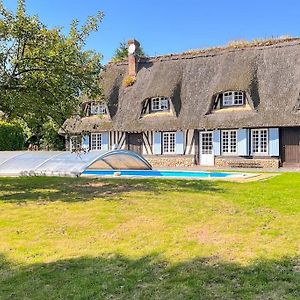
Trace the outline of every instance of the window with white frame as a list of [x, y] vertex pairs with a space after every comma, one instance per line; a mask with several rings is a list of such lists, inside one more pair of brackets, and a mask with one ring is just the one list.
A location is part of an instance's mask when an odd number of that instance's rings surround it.
[[71, 152], [81, 150], [82, 146], [82, 137], [80, 136], [71, 136], [70, 139], [70, 150]]
[[268, 152], [268, 129], [255, 129], [251, 130], [251, 135], [252, 153], [254, 155], [266, 155]]
[[244, 92], [240, 91], [229, 91], [223, 93], [223, 106], [239, 106], [244, 104]]
[[102, 134], [100, 133], [92, 133], [91, 136], [91, 150], [101, 150], [102, 148]]
[[176, 149], [176, 133], [174, 132], [163, 132], [163, 154], [174, 154]]
[[154, 111], [165, 111], [169, 110], [169, 98], [163, 97], [156, 97], [151, 99], [151, 110]]
[[90, 111], [92, 116], [93, 115], [103, 115], [107, 114], [106, 105], [104, 103], [98, 102], [91, 102]]
[[201, 154], [213, 154], [213, 133], [211, 132], [202, 132], [201, 135]]
[[222, 132], [222, 141], [221, 139], [222, 145], [222, 153], [225, 154], [231, 155], [237, 153], [237, 131], [235, 130], [225, 130], [223, 131]]

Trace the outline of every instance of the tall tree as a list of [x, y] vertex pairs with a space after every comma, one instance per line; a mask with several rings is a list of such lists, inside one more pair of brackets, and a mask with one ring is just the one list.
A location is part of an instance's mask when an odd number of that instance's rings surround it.
[[80, 95], [85, 94], [92, 98], [101, 97], [101, 88], [99, 84], [99, 75], [102, 68], [101, 63], [101, 55], [92, 51], [85, 50], [85, 44], [90, 32], [97, 31], [104, 14], [100, 11], [94, 16], [89, 17], [84, 25], [79, 27], [79, 20], [72, 21], [68, 35], [63, 33], [61, 28], [49, 28], [39, 20], [37, 16], [28, 16], [25, 7], [25, 0], [19, 0], [16, 14], [5, 8], [1, 0], [0, 1], [0, 108], [9, 118], [29, 116], [39, 119], [49, 118], [60, 125], [74, 112], [74, 108], [79, 105]]
[[[126, 42], [121, 42], [119, 46], [116, 50], [114, 55], [112, 59], [113, 62], [119, 62], [127, 59], [128, 57], [128, 46]], [[146, 55], [142, 47], [139, 47], [136, 54], [141, 57], [145, 57]]]

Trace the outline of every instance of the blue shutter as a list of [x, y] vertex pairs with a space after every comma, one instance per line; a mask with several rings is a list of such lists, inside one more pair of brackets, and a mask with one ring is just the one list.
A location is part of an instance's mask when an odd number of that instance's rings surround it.
[[220, 130], [214, 130], [213, 133], [213, 149], [214, 155], [219, 156], [221, 154], [220, 147]]
[[279, 128], [270, 128], [269, 131], [269, 155], [272, 156], [279, 156]]
[[82, 138], [82, 148], [86, 151], [90, 150], [89, 149], [89, 144], [90, 136], [88, 135], [84, 135]]
[[102, 135], [101, 138], [102, 140], [101, 149], [104, 150], [108, 151], [109, 149], [109, 132], [102, 132], [101, 135]]
[[176, 154], [184, 154], [184, 135], [183, 131], [177, 131], [176, 134]]
[[249, 156], [249, 130], [247, 129], [240, 129], [238, 130], [237, 131], [237, 151], [239, 156]]
[[157, 155], [161, 154], [161, 132], [154, 132], [153, 143], [153, 153]]

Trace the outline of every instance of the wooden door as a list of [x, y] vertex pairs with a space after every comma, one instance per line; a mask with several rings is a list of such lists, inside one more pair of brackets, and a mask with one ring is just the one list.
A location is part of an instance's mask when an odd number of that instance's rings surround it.
[[300, 162], [300, 128], [283, 128], [281, 132], [282, 132], [281, 139], [281, 144], [282, 162], [285, 164], [299, 164]]
[[139, 154], [142, 154], [143, 138], [142, 133], [127, 133], [127, 140], [128, 150], [133, 151]]

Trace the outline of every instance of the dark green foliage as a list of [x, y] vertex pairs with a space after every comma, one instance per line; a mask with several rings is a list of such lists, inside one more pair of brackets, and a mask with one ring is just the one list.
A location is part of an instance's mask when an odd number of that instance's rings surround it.
[[64, 137], [58, 134], [59, 128], [61, 126], [49, 118], [40, 116], [41, 117], [37, 117], [30, 115], [26, 115], [21, 119], [16, 120], [22, 127], [25, 134], [25, 145], [27, 149], [30, 145], [34, 146], [38, 146], [38, 149], [43, 150], [41, 149], [54, 150], [64, 150]]
[[17, 124], [9, 123], [2, 121], [0, 121], [0, 151], [17, 150], [23, 149], [25, 140], [24, 133], [21, 126]]
[[42, 137], [40, 143], [41, 148], [46, 149], [46, 148], [50, 150], [63, 150], [64, 148], [64, 137], [58, 134], [58, 129], [59, 129], [57, 125], [50, 121], [49, 121], [44, 124], [43, 125], [42, 130], [43, 128]]

